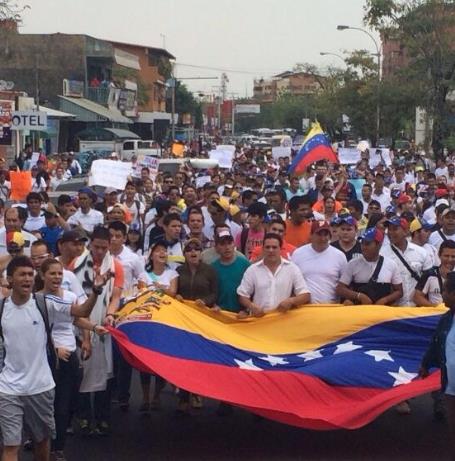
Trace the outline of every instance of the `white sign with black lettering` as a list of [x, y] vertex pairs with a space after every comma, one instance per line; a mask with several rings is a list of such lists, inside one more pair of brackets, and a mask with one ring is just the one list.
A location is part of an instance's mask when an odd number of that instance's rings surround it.
[[11, 122], [11, 130], [24, 130], [43, 131], [47, 130], [47, 116], [46, 112], [36, 111], [14, 111], [12, 115]]

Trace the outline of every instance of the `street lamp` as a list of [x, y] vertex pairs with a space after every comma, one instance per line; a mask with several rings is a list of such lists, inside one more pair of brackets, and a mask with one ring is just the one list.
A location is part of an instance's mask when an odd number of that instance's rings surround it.
[[347, 29], [360, 31], [364, 33], [370, 37], [374, 43], [376, 49], [376, 53], [371, 54], [377, 57], [378, 78], [377, 91], [376, 117], [376, 143], [379, 139], [380, 127], [380, 93], [381, 71], [381, 56], [380, 49], [376, 40], [371, 33], [366, 30], [362, 28], [354, 27], [346, 25], [338, 25], [336, 30], [342, 31]]
[[345, 59], [340, 55], [335, 53], [329, 52], [320, 52], [319, 54], [322, 56], [334, 56], [340, 59], [345, 63]]

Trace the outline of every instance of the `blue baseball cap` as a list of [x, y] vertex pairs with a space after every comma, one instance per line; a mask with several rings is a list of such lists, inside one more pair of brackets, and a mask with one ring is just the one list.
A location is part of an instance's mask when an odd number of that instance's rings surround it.
[[351, 226], [357, 227], [357, 220], [352, 216], [350, 215], [346, 216], [347, 215], [338, 218], [338, 225], [347, 224]]
[[398, 216], [393, 216], [385, 221], [385, 226], [393, 225], [394, 226], [398, 226], [404, 229], [404, 230], [408, 230], [409, 228], [409, 224], [407, 220]]
[[384, 233], [379, 229], [375, 227], [371, 227], [373, 228], [367, 228], [360, 237], [361, 242], [370, 242], [375, 241], [379, 243], [382, 243], [384, 239]]

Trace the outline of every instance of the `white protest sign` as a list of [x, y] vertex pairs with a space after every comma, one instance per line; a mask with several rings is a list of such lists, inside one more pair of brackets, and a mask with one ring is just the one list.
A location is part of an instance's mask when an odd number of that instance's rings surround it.
[[91, 173], [89, 177], [89, 186], [95, 185], [107, 187], [112, 187], [119, 190], [124, 190], [128, 178], [132, 173], [132, 162], [124, 162], [101, 159], [93, 161], [91, 168]]
[[209, 152], [209, 158], [213, 160], [217, 160], [220, 168], [226, 168], [231, 169], [233, 160], [234, 151], [226, 150], [221, 150], [217, 149]]
[[158, 171], [159, 162], [159, 158], [158, 158], [151, 156], [139, 156], [138, 161], [138, 162], [142, 167], [146, 167], [148, 168], [152, 171]]
[[291, 150], [291, 146], [274, 146], [276, 147], [272, 147], [272, 157], [276, 160], [281, 157], [289, 157], [290, 159], [292, 151]]
[[218, 145], [217, 147], [216, 145], [216, 150], [221, 150], [233, 152], [231, 153], [234, 154], [236, 149], [234, 145]]
[[196, 188], [198, 189], [201, 188], [207, 183], [211, 182], [211, 176], [200, 176], [195, 179]]
[[338, 154], [339, 162], [342, 164], [355, 164], [361, 160], [361, 155], [360, 151], [356, 148], [339, 148], [338, 150]]
[[37, 162], [39, 159], [40, 153], [38, 152], [33, 152], [30, 161], [30, 168], [36, 166]]
[[369, 151], [369, 164], [370, 168], [375, 168], [378, 164], [382, 163], [386, 165], [387, 167], [391, 165], [392, 161], [390, 155], [390, 150], [387, 148], [371, 148]]

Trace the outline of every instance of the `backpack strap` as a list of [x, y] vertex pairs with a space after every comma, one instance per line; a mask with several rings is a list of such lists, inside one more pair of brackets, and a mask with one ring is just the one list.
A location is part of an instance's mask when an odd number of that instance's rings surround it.
[[376, 283], [380, 272], [382, 268], [384, 260], [384, 256], [380, 255], [374, 271], [368, 283]]
[[32, 296], [34, 296], [35, 303], [43, 319], [45, 327], [47, 339], [47, 351], [49, 363], [53, 372], [56, 367], [57, 361], [57, 357], [54, 345], [52, 338], [52, 329], [53, 325], [51, 325], [49, 319], [49, 315], [46, 303], [45, 295], [42, 293], [36, 293]]
[[420, 276], [411, 268], [407, 262], [400, 253], [398, 249], [393, 245], [390, 245], [390, 246], [392, 250], [413, 278], [418, 282], [420, 281]]
[[4, 308], [6, 300], [6, 298], [2, 298], [1, 300], [0, 298], [0, 337], [2, 341], [4, 340], [2, 327], [1, 323], [2, 315], [3, 317]]
[[447, 241], [448, 240], [441, 230], [439, 228], [438, 233], [443, 241]]

